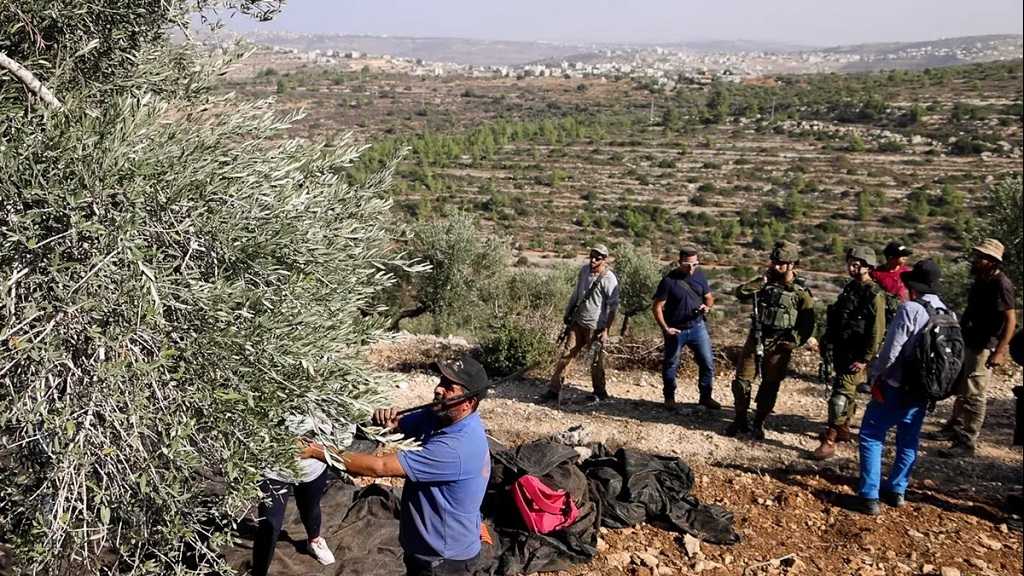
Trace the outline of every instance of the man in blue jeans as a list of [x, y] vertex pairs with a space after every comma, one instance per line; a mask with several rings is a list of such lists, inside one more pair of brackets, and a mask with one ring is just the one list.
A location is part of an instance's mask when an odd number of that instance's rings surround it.
[[704, 317], [714, 304], [714, 298], [707, 280], [702, 271], [698, 270], [699, 256], [696, 248], [684, 247], [679, 252], [678, 267], [661, 280], [654, 296], [653, 314], [664, 335], [663, 380], [664, 406], [669, 410], [675, 409], [676, 374], [679, 366], [681, 351], [684, 345], [691, 349], [699, 369], [698, 385], [700, 405], [712, 410], [718, 410], [722, 406], [712, 398], [714, 363], [711, 344]]
[[[915, 345], [916, 339], [929, 320], [928, 309], [920, 302], [927, 302], [932, 308], [952, 314], [937, 294], [941, 274], [938, 265], [929, 259], [916, 263], [912, 270], [900, 275], [910, 294], [910, 299], [900, 305], [886, 335], [882, 349], [870, 369], [869, 377], [872, 384], [872, 398], [864, 414], [859, 434], [860, 474], [858, 492], [860, 499], [858, 509], [865, 514], [880, 515], [879, 497], [883, 495], [891, 506], [900, 507], [904, 505], [904, 496], [917, 455], [921, 429], [926, 413], [926, 402], [909, 396], [903, 386], [903, 372], [908, 356], [900, 353]], [[886, 434], [895, 425], [896, 449], [888, 479], [883, 483], [881, 479], [881, 464]]]

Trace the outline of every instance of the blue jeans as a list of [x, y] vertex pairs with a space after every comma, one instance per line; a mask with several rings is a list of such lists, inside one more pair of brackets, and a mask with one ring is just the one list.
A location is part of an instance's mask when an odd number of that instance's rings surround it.
[[711, 396], [714, 373], [714, 360], [710, 338], [703, 320], [697, 320], [691, 327], [680, 331], [677, 335], [664, 337], [663, 375], [663, 391], [665, 399], [674, 399], [676, 388], [676, 375], [680, 362], [680, 353], [683, 346], [689, 347], [692, 351], [699, 370], [698, 387], [701, 396]]
[[[917, 456], [921, 430], [926, 412], [925, 406], [919, 403], [905, 404], [902, 390], [884, 384], [885, 403], [872, 399], [864, 412], [859, 437], [860, 473], [858, 494], [865, 499], [878, 499], [880, 489], [897, 494], [904, 494]], [[886, 434], [892, 426], [896, 427], [896, 450], [889, 477], [883, 486], [881, 480], [881, 464]]]

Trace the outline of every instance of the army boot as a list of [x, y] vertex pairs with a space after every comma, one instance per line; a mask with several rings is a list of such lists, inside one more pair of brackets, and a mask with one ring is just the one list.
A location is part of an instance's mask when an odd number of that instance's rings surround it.
[[838, 428], [830, 426], [827, 430], [818, 448], [813, 451], [812, 458], [815, 460], [822, 461], [830, 458], [834, 455], [836, 447], [836, 443], [838, 436]]
[[733, 437], [751, 432], [747, 417], [746, 411], [741, 412], [737, 410], [734, 421], [726, 428], [725, 433], [726, 436]]
[[732, 383], [732, 391], [734, 399], [735, 413], [735, 420], [726, 428], [725, 435], [732, 437], [742, 434], [749, 433], [750, 429], [748, 421], [748, 413], [751, 397], [751, 383], [737, 377]]
[[763, 441], [765, 438], [764, 421], [756, 418], [755, 419], [751, 428], [751, 437], [755, 440], [759, 441]]
[[837, 427], [837, 434], [836, 441], [840, 443], [846, 443], [850, 442], [853, 438], [849, 429], [849, 425], [841, 425]]
[[756, 411], [751, 429], [751, 434], [752, 438], [758, 441], [763, 441], [765, 438], [765, 432], [764, 425], [766, 420], [770, 413], [770, 410], [763, 409], [759, 407]]

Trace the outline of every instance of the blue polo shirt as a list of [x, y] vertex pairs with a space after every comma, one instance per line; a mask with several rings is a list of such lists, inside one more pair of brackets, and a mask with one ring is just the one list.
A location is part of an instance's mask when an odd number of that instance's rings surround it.
[[[707, 279], [700, 269], [685, 275], [677, 269], [672, 271], [661, 280], [654, 296], [654, 301], [665, 301], [664, 314], [665, 321], [670, 328], [684, 329], [692, 327], [701, 316], [696, 312], [704, 302], [703, 297], [711, 291]], [[683, 283], [687, 284], [691, 290], [687, 290]]]
[[398, 459], [407, 477], [403, 490], [399, 539], [405, 553], [424, 557], [463, 560], [474, 558], [481, 550], [481, 507], [490, 474], [490, 455], [484, 427], [478, 413], [474, 413], [444, 428], [436, 429], [438, 422], [436, 415], [425, 410], [402, 417], [398, 425], [405, 435], [419, 438], [422, 444], [421, 450], [398, 452]]

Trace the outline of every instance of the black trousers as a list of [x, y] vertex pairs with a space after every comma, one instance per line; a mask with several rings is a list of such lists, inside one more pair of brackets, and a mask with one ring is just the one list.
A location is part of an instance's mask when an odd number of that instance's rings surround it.
[[467, 560], [454, 560], [444, 559], [430, 560], [406, 553], [404, 560], [407, 576], [465, 576], [473, 573], [475, 566], [480, 555]]
[[251, 576], [267, 576], [273, 558], [275, 548], [283, 523], [289, 495], [294, 494], [300, 517], [309, 539], [313, 539], [319, 536], [321, 525], [320, 501], [324, 493], [329, 475], [326, 469], [316, 479], [305, 483], [294, 484], [266, 478], [259, 484], [263, 496], [258, 509], [259, 518], [257, 529], [253, 544], [253, 553], [251, 571]]

